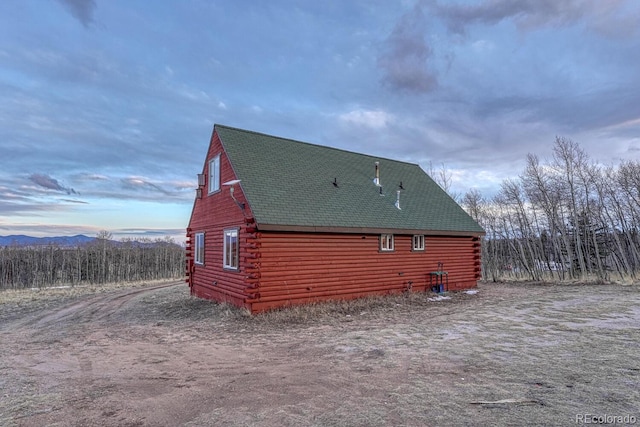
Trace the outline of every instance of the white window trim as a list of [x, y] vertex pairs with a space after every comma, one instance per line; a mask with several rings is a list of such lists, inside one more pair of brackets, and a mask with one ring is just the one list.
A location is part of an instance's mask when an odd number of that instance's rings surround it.
[[[223, 268], [231, 270], [239, 270], [239, 231], [236, 227], [232, 229], [225, 229], [223, 232]], [[229, 248], [227, 237], [235, 235], [236, 243], [235, 256], [235, 260], [236, 266], [232, 262], [228, 262]]]
[[425, 236], [423, 235], [413, 235], [412, 242], [412, 250], [415, 251], [424, 251], [425, 249]]
[[394, 251], [394, 235], [392, 234], [381, 234], [380, 237], [380, 251], [383, 252], [390, 252]]
[[204, 232], [195, 233], [194, 261], [194, 263], [200, 265], [204, 265], [205, 234]]
[[209, 162], [209, 173], [208, 180], [209, 178], [208, 187], [208, 194], [212, 194], [220, 191], [220, 153], [213, 158]]

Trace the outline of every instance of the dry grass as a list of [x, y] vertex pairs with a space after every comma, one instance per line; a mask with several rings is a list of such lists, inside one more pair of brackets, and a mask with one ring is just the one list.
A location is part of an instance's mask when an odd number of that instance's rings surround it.
[[455, 305], [473, 300], [475, 296], [461, 292], [453, 294], [451, 300], [439, 302], [429, 301], [437, 294], [429, 293], [408, 293], [384, 296], [374, 296], [355, 299], [312, 303], [281, 308], [254, 315], [250, 314], [248, 310], [240, 309], [225, 303], [218, 303], [189, 296], [186, 290], [168, 288], [143, 297], [140, 302], [145, 309], [129, 314], [138, 321], [155, 322], [171, 321], [204, 322], [223, 328], [228, 331], [247, 330], [267, 332], [271, 330], [293, 329], [344, 324], [363, 319], [390, 321], [395, 317], [408, 315], [412, 312], [430, 310], [434, 316], [442, 309], [453, 310]]
[[498, 283], [512, 283], [550, 285], [619, 285], [627, 286], [640, 284], [637, 277], [627, 274], [622, 274], [609, 272], [606, 279], [601, 278], [594, 275], [589, 275], [583, 278], [573, 279], [567, 277], [563, 278], [559, 278], [557, 272], [550, 272], [546, 273], [541, 273], [541, 282], [533, 282], [527, 274], [505, 274], [498, 277]]
[[[389, 320], [393, 317], [409, 313], [415, 310], [422, 310], [439, 304], [429, 300], [437, 294], [429, 293], [406, 293], [381, 296], [372, 296], [354, 299], [326, 302], [316, 302], [304, 305], [299, 305], [273, 310], [253, 316], [247, 321], [253, 324], [268, 327], [273, 326], [296, 325], [305, 326], [323, 324], [333, 324], [353, 321], [357, 318], [384, 318]], [[453, 301], [447, 301], [448, 305], [459, 303], [474, 297], [461, 292], [449, 295], [454, 295]]]

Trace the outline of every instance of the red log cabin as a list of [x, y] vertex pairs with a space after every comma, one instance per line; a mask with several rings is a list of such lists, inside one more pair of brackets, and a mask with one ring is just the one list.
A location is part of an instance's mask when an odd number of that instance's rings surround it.
[[202, 171], [198, 176], [198, 187], [187, 231], [187, 279], [192, 295], [244, 307], [254, 313], [292, 304], [412, 291], [461, 290], [476, 287], [480, 276], [480, 238], [484, 233], [482, 228], [417, 165], [219, 125], [215, 125]]

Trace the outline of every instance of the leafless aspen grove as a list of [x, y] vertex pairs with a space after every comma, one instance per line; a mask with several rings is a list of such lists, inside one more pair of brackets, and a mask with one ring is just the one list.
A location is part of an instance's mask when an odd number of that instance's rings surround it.
[[551, 160], [542, 163], [536, 155], [528, 154], [524, 171], [517, 178], [504, 181], [497, 195], [491, 199], [486, 199], [477, 191], [470, 191], [462, 197], [461, 204], [484, 227], [486, 234], [483, 243], [483, 272], [485, 280], [521, 279], [528, 280], [564, 280], [635, 281], [640, 271], [640, 161], [623, 161], [617, 165], [601, 165], [590, 158], [576, 142], [556, 137]]
[[109, 232], [100, 232], [94, 242], [76, 247], [66, 247], [51, 245], [22, 247], [13, 245], [0, 247], [0, 289], [15, 289], [64, 285], [95, 284], [177, 278], [184, 274], [184, 248], [169, 238], [152, 240], [148, 239], [136, 240], [124, 239], [118, 242], [112, 241]]

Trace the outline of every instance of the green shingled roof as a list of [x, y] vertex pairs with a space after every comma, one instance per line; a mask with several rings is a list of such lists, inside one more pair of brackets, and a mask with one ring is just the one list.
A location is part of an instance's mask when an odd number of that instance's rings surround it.
[[[483, 233], [482, 228], [417, 165], [292, 140], [219, 125], [215, 125], [215, 130], [231, 163], [259, 227], [286, 229], [342, 229], [346, 231], [369, 230], [448, 232], [476, 234]], [[383, 194], [374, 182], [376, 160], [380, 165], [380, 178]], [[400, 183], [402, 183], [399, 210], [395, 205]]]

